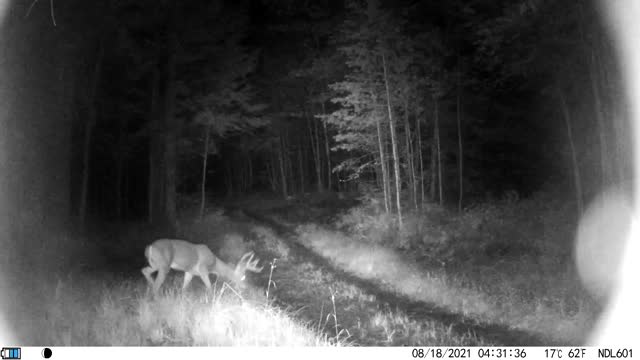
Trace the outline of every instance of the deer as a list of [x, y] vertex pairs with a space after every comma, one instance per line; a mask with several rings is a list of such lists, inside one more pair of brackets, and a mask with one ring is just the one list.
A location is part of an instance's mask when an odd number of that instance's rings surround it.
[[[242, 290], [245, 286], [246, 271], [260, 273], [264, 267], [258, 267], [259, 259], [254, 259], [253, 251], [245, 253], [234, 267], [221, 260], [205, 244], [195, 244], [185, 240], [173, 239], [158, 239], [146, 247], [144, 253], [149, 265], [141, 270], [153, 291], [154, 295], [157, 294], [171, 268], [185, 273], [182, 288], [183, 292], [190, 283], [194, 275], [199, 276], [209, 291], [212, 287], [208, 274], [214, 274], [234, 283]], [[157, 271], [155, 280], [150, 276]]]

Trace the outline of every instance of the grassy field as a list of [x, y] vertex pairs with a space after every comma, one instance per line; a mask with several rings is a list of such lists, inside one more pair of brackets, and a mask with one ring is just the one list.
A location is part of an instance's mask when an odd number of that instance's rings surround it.
[[402, 231], [398, 230], [395, 219], [370, 201], [349, 209], [321, 225], [291, 215], [302, 212], [282, 213], [276, 217], [277, 221], [297, 228], [297, 239], [315, 252], [331, 260], [331, 263], [359, 277], [373, 281], [389, 291], [466, 316], [484, 324], [501, 324], [508, 328], [536, 334], [549, 343], [566, 344], [581, 344], [592, 327], [601, 308], [581, 286], [574, 267], [572, 255], [575, 223], [578, 219], [571, 218], [571, 209], [551, 194], [541, 193], [529, 199], [517, 202], [497, 201], [481, 204], [460, 213], [433, 206], [406, 214]]
[[[266, 270], [250, 276], [251, 288], [241, 294], [222, 280], [216, 283], [215, 290], [208, 294], [197, 279], [186, 292], [179, 291], [182, 275], [171, 273], [159, 297], [150, 296], [140, 270], [145, 264], [143, 247], [163, 234], [142, 224], [97, 225], [91, 234], [48, 235], [47, 248], [17, 250], [6, 286], [20, 289], [21, 297], [11, 298], [12, 322], [22, 344], [78, 345], [315, 346], [390, 345], [514, 345], [526, 337], [511, 336], [509, 332], [531, 334], [551, 344], [579, 344], [588, 332], [599, 310], [580, 286], [571, 263], [571, 222], [560, 205], [541, 197], [520, 202], [484, 204], [460, 214], [434, 207], [406, 215], [402, 232], [395, 228], [394, 219], [368, 202], [338, 212], [331, 202], [315, 204], [306, 203], [258, 202], [262, 208], [253, 208], [294, 231], [288, 234], [236, 211], [211, 210], [203, 220], [182, 219], [178, 237], [208, 244], [219, 257], [234, 262], [246, 251], [255, 250]], [[32, 229], [22, 234], [27, 244], [46, 233]]]

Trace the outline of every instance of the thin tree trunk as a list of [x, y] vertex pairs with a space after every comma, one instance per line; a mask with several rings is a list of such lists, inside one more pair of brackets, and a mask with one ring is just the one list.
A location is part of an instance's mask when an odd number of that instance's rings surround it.
[[308, 115], [307, 121], [311, 142], [312, 148], [312, 152], [314, 159], [314, 163], [316, 172], [317, 180], [317, 191], [321, 192], [323, 187], [322, 180], [320, 157], [319, 150], [319, 146], [317, 138], [317, 135], [314, 134], [314, 127], [312, 123], [313, 119]]
[[437, 98], [435, 101], [435, 126], [434, 128], [436, 144], [437, 165], [438, 183], [438, 191], [439, 205], [442, 206], [444, 200], [443, 195], [442, 172], [441, 149], [440, 139], [439, 122], [439, 103]]
[[102, 64], [104, 56], [104, 41], [101, 38], [96, 61], [91, 79], [91, 87], [87, 98], [88, 114], [88, 118], [85, 125], [83, 148], [83, 157], [82, 180], [80, 201], [79, 208], [79, 220], [82, 227], [85, 227], [89, 187], [89, 179], [91, 163], [91, 148], [93, 132], [97, 121], [96, 99], [98, 86], [100, 79], [102, 68]]
[[270, 158], [266, 163], [269, 180], [271, 188], [274, 194], [276, 193], [277, 189], [277, 185], [275, 165], [273, 163], [273, 156], [270, 156]]
[[399, 158], [396, 137], [395, 121], [392, 115], [392, 110], [386, 63], [385, 55], [382, 53], [384, 79], [387, 99], [387, 107], [389, 119], [392, 147], [392, 151], [394, 163], [394, 171], [396, 186], [396, 200], [398, 220], [398, 224], [401, 230], [403, 226], [401, 204], [401, 181], [399, 167]]
[[430, 151], [430, 177], [429, 192], [431, 201], [436, 201], [436, 186], [438, 179], [438, 161], [437, 154], [438, 156], [437, 141], [437, 130], [438, 132], [435, 116], [434, 119], [433, 130]]
[[[325, 148], [327, 168], [327, 173], [328, 183], [327, 187], [330, 191], [331, 190], [332, 186], [332, 168], [330, 154], [330, 150], [329, 139], [326, 121], [322, 120], [324, 130]], [[323, 101], [322, 106], [323, 115], [326, 115], [326, 111], [324, 102]]]
[[583, 211], [582, 189], [581, 184], [581, 179], [578, 165], [577, 156], [572, 133], [571, 124], [571, 118], [569, 110], [564, 95], [558, 87], [557, 92], [559, 97], [561, 109], [565, 122], [571, 153], [571, 157], [573, 170], [576, 201], [579, 215], [582, 215]]
[[381, 123], [381, 118], [378, 116], [376, 116], [376, 125], [378, 137], [379, 152], [380, 158], [380, 166], [382, 174], [383, 192], [384, 198], [385, 212], [390, 213], [389, 192], [390, 192], [389, 175], [387, 170], [385, 153], [384, 146], [383, 135]]
[[201, 220], [203, 219], [205, 207], [206, 195], [206, 181], [207, 165], [209, 149], [209, 142], [211, 127], [210, 123], [206, 126], [204, 142], [204, 147], [202, 155], [203, 159], [202, 169], [201, 186], [201, 202], [199, 216]]
[[295, 188], [295, 184], [293, 168], [293, 162], [291, 158], [291, 154], [289, 149], [288, 136], [288, 131], [289, 130], [285, 129], [285, 135], [283, 138], [284, 150], [285, 164], [286, 166], [288, 186], [289, 192], [293, 192]]
[[298, 149], [298, 163], [300, 178], [300, 192], [303, 194], [305, 191], [305, 183], [304, 168], [304, 164], [302, 152], [302, 143], [300, 143], [300, 147]]
[[280, 149], [279, 156], [280, 173], [281, 177], [281, 182], [283, 198], [287, 198], [288, 194], [287, 183], [286, 173], [284, 161], [284, 147], [282, 137], [281, 135], [279, 138], [280, 145], [279, 148]]
[[412, 194], [414, 209], [418, 210], [417, 188], [417, 184], [415, 176], [414, 156], [413, 151], [412, 137], [409, 120], [409, 96], [407, 90], [407, 95], [405, 98], [404, 111], [405, 109], [404, 117], [406, 149], [407, 155], [408, 165], [407, 163], [410, 176], [410, 182], [412, 190]]
[[424, 203], [425, 195], [424, 181], [423, 158], [423, 153], [422, 155], [423, 150], [422, 146], [421, 123], [420, 118], [416, 115], [416, 134], [418, 145], [417, 150], [419, 166], [420, 180], [420, 189], [421, 193], [420, 204], [421, 209]]
[[[381, 167], [375, 167], [373, 173], [374, 171], [374, 178], [376, 185], [377, 188], [381, 188], [385, 190], [382, 191], [386, 191], [385, 186], [382, 180]], [[375, 155], [372, 156], [374, 157], [373, 161], [375, 164]]]
[[312, 118], [312, 123], [314, 128], [314, 132], [316, 150], [317, 158], [316, 160], [318, 165], [318, 174], [319, 178], [318, 185], [318, 191], [324, 190], [324, 183], [322, 173], [323, 172], [322, 168], [322, 160], [321, 158], [322, 154], [320, 148], [320, 130], [318, 126], [318, 121]]

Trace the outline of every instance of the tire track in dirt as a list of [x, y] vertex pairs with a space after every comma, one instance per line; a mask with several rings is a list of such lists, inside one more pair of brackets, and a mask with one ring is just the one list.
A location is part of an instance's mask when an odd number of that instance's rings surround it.
[[409, 317], [415, 320], [420, 320], [426, 318], [440, 322], [460, 334], [472, 333], [490, 343], [507, 346], [549, 346], [556, 345], [552, 339], [544, 338], [539, 335], [497, 324], [478, 323], [478, 321], [461, 314], [455, 313], [431, 303], [411, 299], [404, 295], [384, 289], [376, 281], [362, 278], [335, 266], [327, 259], [294, 240], [296, 232], [288, 226], [281, 224], [266, 216], [254, 211], [243, 209], [234, 209], [234, 211], [240, 210], [246, 216], [262, 225], [270, 227], [285, 241], [289, 244], [292, 250], [305, 259], [331, 272], [337, 278], [359, 287], [368, 293], [375, 296], [378, 301], [389, 306], [396, 307], [406, 312]]

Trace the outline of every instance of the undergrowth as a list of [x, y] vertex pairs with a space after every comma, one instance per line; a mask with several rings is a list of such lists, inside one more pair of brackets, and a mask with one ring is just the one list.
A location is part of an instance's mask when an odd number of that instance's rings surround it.
[[580, 285], [571, 257], [575, 224], [577, 219], [567, 204], [548, 193], [540, 193], [520, 201], [495, 201], [474, 206], [460, 213], [431, 205], [404, 215], [403, 228], [399, 230], [395, 216], [384, 212], [376, 201], [364, 199], [363, 205], [348, 210], [334, 224], [335, 230], [310, 224], [298, 227], [299, 239], [305, 244], [343, 268], [362, 277], [379, 281], [390, 289], [487, 323], [498, 323], [522, 330], [538, 333], [560, 343], [573, 344], [580, 343], [591, 327], [599, 308]]

